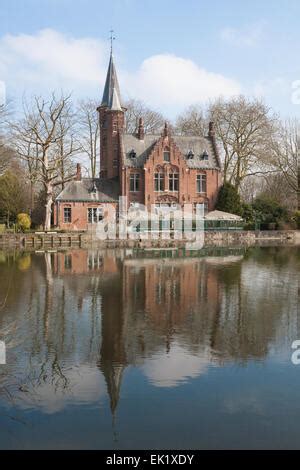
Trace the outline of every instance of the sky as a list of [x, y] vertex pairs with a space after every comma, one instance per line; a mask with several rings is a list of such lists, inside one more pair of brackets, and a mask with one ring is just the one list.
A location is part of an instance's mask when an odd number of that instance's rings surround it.
[[225, 0], [37, 0], [0, 0], [0, 96], [13, 99], [18, 109], [24, 96], [40, 95], [47, 96], [54, 90], [73, 93], [74, 99], [95, 98], [101, 100], [110, 51], [109, 37], [111, 28], [115, 30], [114, 53], [123, 100], [137, 97], [172, 120], [191, 104], [205, 104], [209, 101], [220, 96], [228, 98], [242, 93], [250, 97], [263, 98], [273, 109], [284, 117], [300, 117], [300, 62], [299, 58], [300, 35], [300, 0]]

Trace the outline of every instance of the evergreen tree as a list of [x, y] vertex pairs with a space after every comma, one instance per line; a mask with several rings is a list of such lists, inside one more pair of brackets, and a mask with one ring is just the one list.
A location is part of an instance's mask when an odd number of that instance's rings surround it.
[[242, 215], [242, 206], [240, 196], [237, 189], [231, 184], [226, 181], [220, 189], [216, 206], [216, 209], [222, 211], [238, 215]]

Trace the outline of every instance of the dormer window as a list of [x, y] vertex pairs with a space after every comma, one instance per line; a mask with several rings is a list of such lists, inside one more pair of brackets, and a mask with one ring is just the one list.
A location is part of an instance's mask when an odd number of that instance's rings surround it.
[[208, 160], [209, 158], [208, 152], [205, 150], [202, 155], [202, 158], [200, 159], [204, 160]]
[[193, 159], [194, 158], [194, 154], [192, 150], [189, 150], [188, 154], [187, 155], [188, 160], [189, 159]]
[[135, 159], [136, 157], [136, 153], [134, 149], [133, 149], [129, 152], [129, 156], [131, 159]]

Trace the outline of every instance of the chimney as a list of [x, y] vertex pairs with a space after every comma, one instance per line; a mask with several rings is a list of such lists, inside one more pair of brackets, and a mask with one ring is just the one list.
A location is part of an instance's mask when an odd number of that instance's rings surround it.
[[166, 137], [168, 136], [168, 124], [166, 121], [164, 127], [163, 135]]
[[144, 122], [142, 117], [139, 118], [138, 135], [138, 139], [140, 140], [144, 140], [145, 131], [144, 126]]
[[77, 163], [76, 177], [76, 181], [81, 181], [81, 167], [80, 163]]
[[211, 121], [209, 123], [209, 131], [208, 135], [210, 138], [214, 138], [215, 136], [215, 132], [214, 123], [215, 122]]

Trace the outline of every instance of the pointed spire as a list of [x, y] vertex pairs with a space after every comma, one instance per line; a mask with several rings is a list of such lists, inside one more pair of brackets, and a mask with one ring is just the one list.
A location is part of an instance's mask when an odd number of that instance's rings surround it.
[[116, 111], [122, 111], [122, 104], [119, 85], [116, 71], [112, 52], [111, 52], [109, 65], [106, 80], [102, 101], [101, 106], [107, 107], [111, 110]]
[[114, 364], [109, 361], [101, 361], [101, 370], [104, 376], [106, 382], [108, 395], [109, 397], [111, 411], [113, 416], [115, 415], [119, 401], [121, 388], [123, 372], [126, 367], [120, 364]]

